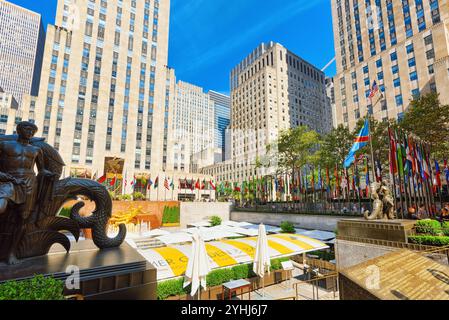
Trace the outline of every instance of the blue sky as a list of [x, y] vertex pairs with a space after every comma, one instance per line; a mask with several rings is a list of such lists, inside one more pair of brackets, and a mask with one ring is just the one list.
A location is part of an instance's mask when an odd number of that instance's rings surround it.
[[[229, 93], [229, 72], [236, 65], [259, 44], [270, 40], [281, 43], [290, 50], [320, 68], [324, 67], [334, 56], [331, 10], [330, 0], [171, 0], [171, 12], [169, 58], [169, 65], [175, 69], [177, 78], [203, 87], [207, 90], [213, 90], [225, 93]], [[45, 25], [54, 21], [57, 0], [9, 0], [12, 2], [42, 14]], [[335, 75], [335, 63], [325, 71], [329, 75]]]

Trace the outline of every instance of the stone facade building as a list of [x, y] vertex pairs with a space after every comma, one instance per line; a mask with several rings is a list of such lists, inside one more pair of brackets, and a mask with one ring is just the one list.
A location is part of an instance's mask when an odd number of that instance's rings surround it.
[[[413, 97], [433, 90], [440, 94], [440, 101], [445, 104], [449, 104], [449, 30], [449, 4], [447, 0], [405, 0], [401, 1], [389, 0], [384, 1], [376, 0], [332, 0], [332, 9], [337, 69], [335, 79], [335, 91], [337, 123], [346, 125], [353, 130], [358, 120], [371, 113], [377, 120], [396, 119], [400, 120]], [[371, 100], [367, 98], [375, 80], [381, 93]]]

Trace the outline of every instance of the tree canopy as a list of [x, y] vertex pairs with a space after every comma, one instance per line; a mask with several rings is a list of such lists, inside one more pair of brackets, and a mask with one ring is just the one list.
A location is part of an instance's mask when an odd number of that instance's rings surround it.
[[438, 158], [446, 158], [449, 150], [449, 106], [441, 104], [437, 93], [430, 93], [416, 98], [412, 101], [406, 111], [403, 120], [398, 124], [401, 128], [417, 137], [428, 144], [431, 148], [432, 154]]

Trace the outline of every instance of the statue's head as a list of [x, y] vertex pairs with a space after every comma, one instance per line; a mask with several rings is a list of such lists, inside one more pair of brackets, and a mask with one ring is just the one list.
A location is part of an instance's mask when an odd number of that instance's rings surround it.
[[27, 121], [23, 121], [18, 124], [16, 128], [16, 131], [20, 138], [23, 138], [29, 140], [34, 137], [34, 136], [38, 130], [37, 126], [33, 123]]

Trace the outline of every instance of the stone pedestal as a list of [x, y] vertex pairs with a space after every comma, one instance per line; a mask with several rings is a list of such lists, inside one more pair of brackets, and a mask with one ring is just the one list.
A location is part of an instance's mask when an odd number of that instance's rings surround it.
[[128, 300], [156, 300], [157, 277], [156, 269], [150, 264], [134, 249], [125, 243], [119, 248], [100, 250], [89, 240], [72, 245], [72, 251], [68, 254], [58, 245], [53, 247], [48, 255], [24, 260], [18, 265], [14, 266], [0, 265], [0, 283], [10, 280], [22, 280], [30, 278], [37, 274], [41, 274], [65, 281], [74, 267], [78, 268], [80, 276], [80, 288], [76, 290], [65, 289], [65, 295], [80, 294], [87, 300], [109, 300], [113, 299]]
[[363, 239], [370, 239], [406, 243], [408, 242], [408, 236], [412, 235], [413, 229], [416, 223], [414, 220], [375, 220], [369, 221], [362, 218], [357, 219], [343, 219], [338, 222], [338, 237], [345, 239], [350, 239], [354, 241], [358, 238]]

